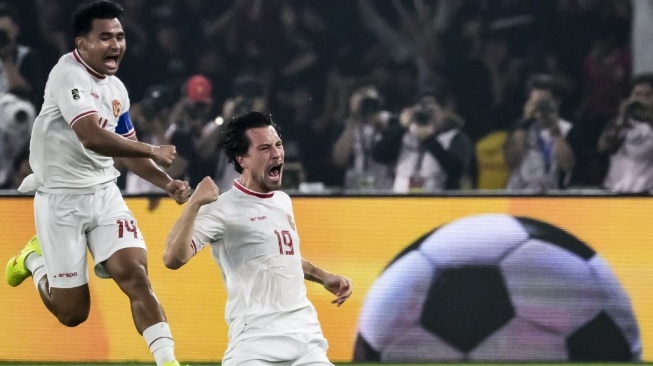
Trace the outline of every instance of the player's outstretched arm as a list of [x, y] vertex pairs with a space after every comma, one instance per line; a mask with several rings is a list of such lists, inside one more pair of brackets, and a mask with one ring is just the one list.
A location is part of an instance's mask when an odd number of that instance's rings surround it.
[[[169, 196], [175, 200], [178, 204], [182, 204], [187, 201], [190, 196], [191, 191], [188, 182], [179, 180], [174, 180], [149, 158], [119, 158], [125, 165], [128, 169], [140, 177], [146, 180], [167, 192]], [[135, 135], [129, 138], [130, 140], [138, 141]]]
[[133, 140], [127, 139], [115, 133], [105, 130], [98, 125], [98, 114], [92, 114], [81, 118], [71, 126], [82, 144], [85, 148], [105, 156], [116, 157], [141, 158], [150, 158], [156, 163], [164, 167], [170, 166], [176, 155], [176, 150], [174, 146], [168, 145], [156, 146]]
[[336, 295], [336, 299], [332, 300], [332, 303], [337, 304], [338, 308], [350, 297], [353, 291], [353, 286], [350, 279], [341, 275], [337, 275], [331, 274], [314, 265], [302, 257], [302, 267], [305, 279], [318, 283], [323, 285], [325, 289]]
[[181, 267], [189, 261], [195, 253], [192, 248], [192, 241], [194, 229], [194, 224], [201, 206], [218, 200], [219, 189], [210, 177], [205, 177], [198, 185], [196, 189], [189, 199], [181, 215], [171, 229], [167, 237], [163, 260], [166, 267], [172, 269], [177, 269]]

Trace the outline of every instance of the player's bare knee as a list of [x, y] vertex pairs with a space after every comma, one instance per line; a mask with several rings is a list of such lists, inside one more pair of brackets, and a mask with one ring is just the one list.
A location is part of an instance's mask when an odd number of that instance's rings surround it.
[[70, 327], [75, 327], [83, 323], [87, 320], [89, 315], [89, 311], [79, 310], [74, 310], [72, 311], [68, 310], [59, 312], [56, 316], [59, 322], [65, 326]]

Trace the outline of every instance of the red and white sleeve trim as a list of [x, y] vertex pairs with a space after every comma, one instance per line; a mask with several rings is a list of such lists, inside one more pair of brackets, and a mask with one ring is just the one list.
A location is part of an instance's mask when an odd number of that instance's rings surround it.
[[84, 117], [90, 115], [99, 113], [95, 110], [93, 110], [89, 111], [83, 112], [74, 117], [69, 124], [70, 124], [71, 128], [75, 122]]
[[198, 248], [194, 240], [192, 240], [191, 243], [191, 247], [193, 251], [193, 255], [197, 254], [198, 252]]
[[133, 129], [128, 132], [122, 135], [123, 137], [128, 138], [132, 138], [130, 137], [135, 136], [136, 132], [135, 129]]

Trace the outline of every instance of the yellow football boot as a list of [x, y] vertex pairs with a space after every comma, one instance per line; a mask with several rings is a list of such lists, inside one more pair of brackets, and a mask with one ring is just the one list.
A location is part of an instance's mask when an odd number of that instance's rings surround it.
[[38, 238], [35, 234], [21, 251], [20, 253], [10, 259], [6, 266], [5, 275], [8, 284], [13, 287], [20, 285], [24, 280], [31, 276], [30, 272], [26, 267], [25, 261], [28, 255], [34, 252], [41, 256], [41, 250]]

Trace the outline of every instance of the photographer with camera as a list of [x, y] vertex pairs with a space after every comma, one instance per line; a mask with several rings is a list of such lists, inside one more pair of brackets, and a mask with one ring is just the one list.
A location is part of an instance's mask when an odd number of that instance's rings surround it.
[[391, 123], [374, 147], [374, 158], [381, 162], [391, 163], [395, 164], [395, 177], [393, 185], [393, 193], [436, 193], [445, 190], [460, 189], [464, 180], [469, 177], [469, 171], [474, 152], [469, 138], [462, 130], [463, 120], [455, 114], [443, 110], [440, 98], [434, 95], [423, 95], [416, 105], [404, 109], [396, 123]]
[[524, 106], [524, 112], [522, 118], [511, 132], [505, 142], [503, 150], [506, 163], [510, 171], [507, 190], [529, 190], [539, 192], [564, 188], [568, 182], [575, 163], [575, 158], [573, 152], [565, 138], [571, 127], [571, 123], [559, 117], [560, 98], [553, 78], [545, 75], [533, 77], [529, 84], [528, 98]]
[[604, 181], [604, 188], [616, 193], [640, 193], [650, 191], [653, 187], [653, 74], [643, 74], [636, 77], [633, 81], [629, 98], [621, 104], [619, 116], [607, 126], [598, 141], [598, 151], [611, 154], [608, 173]]
[[392, 189], [393, 176], [391, 167], [375, 160], [372, 154], [372, 148], [374, 144], [380, 137], [388, 122], [389, 113], [382, 111], [383, 103], [379, 91], [375, 85], [365, 85], [356, 89], [350, 98], [349, 113], [343, 129], [332, 148], [332, 156], [335, 167], [346, 169], [343, 187], [347, 190], [371, 190], [388, 191]]

